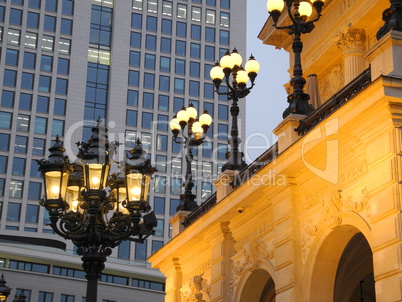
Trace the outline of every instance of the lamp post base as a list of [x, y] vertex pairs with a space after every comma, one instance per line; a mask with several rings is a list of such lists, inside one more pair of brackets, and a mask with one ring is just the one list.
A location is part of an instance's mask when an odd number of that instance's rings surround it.
[[191, 211], [195, 210], [198, 206], [196, 202], [195, 201], [196, 195], [190, 193], [185, 193], [181, 195], [180, 196], [180, 202], [177, 208], [176, 209], [177, 213], [179, 211]]
[[314, 111], [314, 107], [310, 104], [308, 102], [310, 98], [309, 94], [303, 93], [294, 93], [288, 96], [288, 100], [289, 106], [285, 110], [282, 115], [283, 119], [284, 119], [291, 114], [308, 115], [312, 112]]
[[[244, 153], [242, 152], [236, 151], [238, 152], [233, 152], [233, 154], [230, 152], [227, 153], [227, 161], [222, 167], [222, 172], [229, 170], [241, 171], [245, 169], [248, 165], [247, 164], [244, 160]], [[238, 150], [238, 145], [236, 147]]]

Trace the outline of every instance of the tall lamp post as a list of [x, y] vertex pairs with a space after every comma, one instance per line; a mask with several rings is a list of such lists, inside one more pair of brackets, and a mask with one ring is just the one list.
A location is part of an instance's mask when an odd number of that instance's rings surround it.
[[[195, 199], [196, 196], [191, 192], [194, 185], [192, 178], [191, 165], [193, 158], [193, 148], [202, 144], [206, 137], [206, 133], [213, 120], [206, 110], [197, 120], [197, 111], [191, 103], [187, 108], [183, 107], [174, 117], [170, 122], [170, 127], [172, 131], [174, 143], [183, 143], [186, 150], [186, 169], [184, 189], [184, 194], [180, 194], [180, 202], [176, 210], [193, 211], [197, 206]], [[178, 138], [180, 133], [182, 140]]]
[[5, 302], [10, 294], [11, 288], [9, 288], [6, 284], [7, 282], [5, 281], [4, 274], [2, 274], [0, 280], [0, 302]]
[[[325, 0], [310, 0], [316, 11], [316, 17], [311, 20], [307, 19], [311, 16], [313, 10], [311, 5], [308, 1], [292, 0], [268, 0], [267, 4], [267, 8], [273, 20], [275, 28], [288, 30], [288, 34], [293, 35], [292, 49], [294, 54], [294, 60], [293, 77], [290, 82], [293, 89], [292, 93], [288, 95], [288, 100], [289, 106], [283, 113], [283, 118], [285, 118], [292, 113], [296, 114], [307, 115], [315, 109], [307, 102], [310, 98], [308, 94], [304, 93], [304, 87], [306, 81], [303, 75], [301, 60], [301, 53], [303, 48], [303, 44], [301, 40], [301, 34], [309, 33], [315, 28], [314, 23], [320, 19]], [[285, 4], [286, 4], [288, 15], [292, 23], [286, 26], [278, 26], [278, 21]]]
[[[97, 302], [97, 284], [105, 265], [106, 258], [111, 254], [113, 248], [117, 246], [124, 240], [128, 240], [142, 243], [146, 238], [154, 233], [153, 229], [158, 224], [154, 213], [147, 202], [150, 178], [155, 170], [144, 156], [140, 141], [137, 139], [136, 145], [124, 162], [119, 163], [122, 171], [119, 175], [110, 173], [110, 168], [113, 163], [112, 157], [118, 145], [117, 142], [109, 142], [106, 135], [107, 129], [101, 126], [101, 120], [98, 118], [98, 124], [92, 128], [92, 135], [88, 142], [77, 143], [79, 150], [77, 163], [71, 164], [58, 136], [53, 146], [49, 149], [50, 153], [48, 159], [37, 160], [44, 180], [45, 196], [39, 203], [48, 210], [50, 218], [50, 225], [55, 233], [68, 240], [72, 240], [77, 249], [77, 253], [82, 256], [83, 268], [86, 273], [87, 283], [86, 301], [91, 302]], [[113, 190], [108, 195], [108, 187]]]
[[[211, 70], [210, 75], [216, 88], [215, 92], [219, 95], [227, 95], [229, 100], [232, 100], [230, 111], [232, 117], [231, 136], [229, 142], [232, 150], [228, 153], [228, 159], [222, 168], [222, 172], [226, 170], [243, 170], [247, 165], [243, 159], [244, 153], [239, 151], [239, 146], [242, 140], [239, 138], [238, 121], [239, 109], [238, 102], [240, 98], [246, 97], [254, 86], [254, 81], [260, 68], [259, 64], [251, 55], [245, 66], [245, 71], [241, 65], [242, 58], [235, 48], [230, 54], [229, 50]], [[224, 92], [219, 91], [222, 81], [224, 77], [228, 91]], [[247, 87], [248, 80], [251, 80], [251, 86]], [[232, 78], [232, 84], [230, 84], [230, 78]]]

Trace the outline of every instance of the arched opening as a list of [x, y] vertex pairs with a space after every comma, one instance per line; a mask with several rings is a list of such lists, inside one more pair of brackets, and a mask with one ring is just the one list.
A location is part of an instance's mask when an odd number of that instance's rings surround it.
[[332, 302], [346, 302], [362, 301], [360, 298], [360, 281], [362, 281], [362, 286], [364, 301], [369, 302], [375, 301], [373, 269], [373, 255], [369, 244], [364, 235], [365, 233], [364, 225], [359, 226], [363, 228], [363, 232], [349, 224], [338, 226], [332, 229], [327, 229], [323, 236], [323, 241], [320, 242], [317, 249], [311, 255], [311, 261], [305, 265], [308, 270], [311, 266], [311, 277], [309, 277], [310, 289], [306, 294], [309, 301]]
[[375, 302], [375, 284], [373, 270], [373, 255], [369, 245], [362, 233], [357, 233], [349, 242], [345, 248], [340, 259], [337, 270], [334, 289], [334, 301], [345, 302], [355, 302], [364, 301]]
[[276, 293], [275, 292], [275, 285], [273, 280], [269, 273], [264, 270], [256, 270], [250, 273], [252, 274], [248, 278], [243, 288], [239, 302], [275, 302]]

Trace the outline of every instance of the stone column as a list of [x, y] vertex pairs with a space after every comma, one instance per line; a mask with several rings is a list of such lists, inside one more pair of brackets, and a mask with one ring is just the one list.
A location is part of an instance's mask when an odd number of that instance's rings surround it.
[[366, 34], [364, 29], [357, 29], [349, 26], [343, 30], [341, 34], [337, 36], [336, 44], [338, 48], [343, 51], [344, 65], [344, 73], [345, 85], [354, 79], [362, 72], [363, 72], [366, 66], [366, 62], [364, 57], [366, 50], [365, 41], [366, 43]]

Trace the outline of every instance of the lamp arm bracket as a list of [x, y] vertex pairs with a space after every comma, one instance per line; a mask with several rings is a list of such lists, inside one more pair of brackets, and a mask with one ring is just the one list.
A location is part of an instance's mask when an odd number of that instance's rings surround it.
[[214, 91], [219, 95], [229, 95], [229, 93], [227, 92], [220, 92], [217, 90]]
[[297, 21], [294, 17], [292, 13], [291, 8], [292, 8], [291, 5], [287, 5], [287, 11], [290, 18], [293, 24], [296, 24], [297, 22]]
[[289, 30], [293, 31], [294, 29], [294, 25], [282, 26], [278, 26], [275, 24], [272, 25], [277, 29], [282, 30]]
[[235, 90], [233, 86], [230, 84], [229, 77], [226, 77], [226, 84], [229, 89], [233, 92]]
[[173, 141], [176, 143], [181, 144], [183, 142], [183, 138], [186, 142], [187, 138], [184, 134], [183, 132], [179, 133], [181, 134], [181, 137], [173, 137]]
[[247, 88], [246, 89], [246, 90], [250, 90], [253, 89], [253, 88], [255, 85], [254, 81], [251, 86]]
[[241, 91], [239, 91], [238, 96], [239, 99], [242, 98], [246, 97], [250, 92], [250, 90], [254, 87], [252, 86], [249, 88], [247, 88]]

